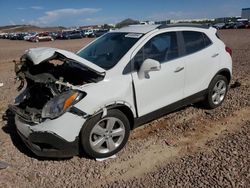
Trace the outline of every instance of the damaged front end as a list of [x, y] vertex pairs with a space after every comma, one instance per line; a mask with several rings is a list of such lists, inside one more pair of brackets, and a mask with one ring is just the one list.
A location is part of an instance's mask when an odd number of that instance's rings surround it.
[[14, 105], [10, 105], [9, 108], [24, 121], [30, 124], [37, 124], [49, 119], [54, 119], [60, 116], [66, 112], [76, 113], [83, 116], [84, 114], [82, 111], [72, 106], [88, 95], [81, 89], [87, 84], [99, 82], [104, 78], [104, 73], [99, 69], [95, 69], [95, 66], [91, 65], [83, 59], [79, 59], [80, 57], [72, 53], [62, 50], [50, 48], [41, 48], [39, 49], [32, 49], [28, 51], [21, 57], [20, 62], [16, 63], [15, 68], [17, 79], [20, 83], [18, 89], [21, 93], [16, 97]]

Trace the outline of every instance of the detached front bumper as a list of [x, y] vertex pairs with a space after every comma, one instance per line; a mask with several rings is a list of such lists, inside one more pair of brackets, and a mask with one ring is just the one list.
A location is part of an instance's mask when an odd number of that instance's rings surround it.
[[65, 114], [58, 118], [54, 120], [49, 120], [44, 122], [40, 124], [32, 125], [28, 122], [27, 122], [18, 115], [15, 116], [15, 122], [18, 133], [24, 142], [31, 151], [38, 156], [45, 157], [62, 158], [71, 157], [79, 154], [79, 134], [82, 126], [86, 120], [74, 114], [69, 113], [65, 113]]
[[79, 141], [78, 136], [75, 141], [71, 142], [68, 142], [58, 136], [51, 133], [43, 132], [38, 132], [32, 133], [27, 137], [26, 137], [19, 131], [17, 131], [23, 141], [26, 145], [35, 155], [43, 157], [61, 158], [65, 158], [74, 156], [79, 154]]

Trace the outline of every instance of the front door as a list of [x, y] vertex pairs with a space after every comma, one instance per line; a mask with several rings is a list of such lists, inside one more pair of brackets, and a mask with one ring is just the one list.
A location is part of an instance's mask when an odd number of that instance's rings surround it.
[[[140, 116], [142, 116], [178, 101], [183, 98], [185, 69], [184, 64], [179, 58], [179, 54], [177, 38], [177, 34], [174, 32], [168, 32], [157, 35], [149, 40], [138, 52], [135, 56], [132, 61], [134, 66], [137, 71], [133, 72], [132, 75], [134, 82], [135, 91], [138, 114]], [[145, 78], [141, 79], [138, 78], [138, 70], [143, 61], [148, 58], [156, 60], [161, 63], [161, 71], [149, 72], [149, 78]]]

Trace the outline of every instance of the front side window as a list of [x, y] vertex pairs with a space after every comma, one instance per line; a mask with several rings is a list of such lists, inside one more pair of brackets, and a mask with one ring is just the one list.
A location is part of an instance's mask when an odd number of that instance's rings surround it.
[[76, 54], [89, 61], [106, 70], [110, 69], [116, 65], [119, 61], [127, 52], [142, 36], [142, 34], [130, 33], [118, 33], [112, 32], [106, 34], [99, 38], [94, 42], [84, 49], [80, 51], [80, 52]]
[[201, 50], [205, 48], [211, 44], [211, 41], [205, 34], [201, 32], [189, 31], [183, 31], [184, 43], [185, 43], [186, 55], [191, 54]]
[[159, 34], [148, 41], [139, 51], [135, 56], [133, 60], [135, 66], [137, 70], [138, 69], [144, 60], [148, 59], [148, 58], [156, 60], [160, 62], [161, 64], [179, 57], [179, 53], [178, 49], [176, 32], [169, 32], [167, 33]]

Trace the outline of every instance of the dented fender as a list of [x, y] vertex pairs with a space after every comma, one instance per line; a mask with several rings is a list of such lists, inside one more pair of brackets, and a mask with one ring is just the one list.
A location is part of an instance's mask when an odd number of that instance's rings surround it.
[[90, 115], [94, 115], [100, 112], [102, 112], [105, 114], [106, 109], [111, 106], [119, 105], [123, 105], [129, 107], [133, 113], [134, 117], [136, 117], [136, 113], [133, 88], [132, 85], [132, 79], [130, 75], [124, 75], [124, 77], [108, 79], [98, 83], [90, 84], [88, 86], [82, 87], [82, 91], [86, 92], [87, 94], [83, 99], [76, 104], [74, 106], [81, 110]]

